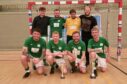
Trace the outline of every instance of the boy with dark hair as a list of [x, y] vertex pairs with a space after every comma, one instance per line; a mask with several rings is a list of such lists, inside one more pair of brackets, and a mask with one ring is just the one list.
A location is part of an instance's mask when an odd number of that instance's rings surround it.
[[45, 17], [46, 8], [42, 7], [39, 8], [39, 12], [38, 16], [35, 17], [32, 24], [32, 32], [34, 28], [39, 27], [41, 31], [41, 35], [44, 40], [46, 41], [48, 35], [47, 31], [48, 33], [48, 28], [50, 17], [46, 16]]
[[35, 65], [37, 73], [40, 74], [44, 73], [44, 66], [43, 59], [42, 61], [44, 54], [45, 56], [46, 42], [41, 37], [40, 29], [36, 28], [34, 28], [32, 32], [32, 36], [27, 38], [24, 43], [23, 50], [22, 48], [21, 62], [25, 70], [25, 74], [24, 74], [23, 78], [27, 78], [30, 74], [29, 65], [27, 64], [31, 61], [29, 60], [32, 59], [32, 63]]
[[80, 18], [76, 16], [76, 10], [72, 9], [71, 9], [69, 13], [70, 13], [70, 17], [67, 18], [65, 23], [65, 27], [67, 31], [67, 44], [71, 39], [72, 41], [72, 33], [76, 31], [80, 31], [80, 28], [81, 22]]

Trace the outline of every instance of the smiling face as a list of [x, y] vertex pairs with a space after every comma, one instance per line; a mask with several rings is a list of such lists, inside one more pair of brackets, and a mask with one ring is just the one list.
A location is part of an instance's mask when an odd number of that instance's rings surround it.
[[41, 36], [40, 32], [34, 31], [32, 34], [33, 39], [36, 41], [38, 41], [39, 40]]
[[94, 40], [97, 41], [99, 40], [99, 30], [96, 28], [92, 30], [91, 33]]
[[80, 34], [78, 32], [74, 32], [72, 36], [74, 43], [78, 43], [80, 40]]
[[57, 34], [55, 31], [54, 33], [53, 31], [52, 36], [54, 43], [58, 43], [59, 42], [59, 38], [60, 38], [58, 31]]
[[70, 14], [72, 19], [75, 19], [76, 17], [76, 13], [72, 13]]
[[55, 10], [54, 13], [54, 17], [57, 17], [55, 18], [60, 17], [60, 11], [59, 10]]
[[45, 11], [39, 11], [39, 14], [41, 17], [45, 16], [45, 12], [47, 11], [43, 10]]
[[88, 16], [90, 15], [91, 11], [91, 10], [90, 6], [85, 6], [84, 11], [85, 15]]

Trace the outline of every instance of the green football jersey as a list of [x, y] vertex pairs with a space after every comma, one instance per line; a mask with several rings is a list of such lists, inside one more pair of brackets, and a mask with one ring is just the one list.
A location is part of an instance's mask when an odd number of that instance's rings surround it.
[[39, 58], [42, 56], [42, 50], [45, 49], [46, 49], [46, 41], [45, 43], [44, 39], [40, 38], [40, 40], [38, 41], [34, 41], [32, 37], [30, 37], [26, 39], [24, 43], [24, 46], [28, 48], [28, 54], [34, 57]]
[[80, 40], [79, 43], [75, 44], [77, 43], [73, 43], [75, 42], [72, 40], [70, 41], [69, 42], [67, 48], [67, 50], [74, 54], [76, 57], [77, 55], [77, 58], [81, 59], [82, 55], [82, 52], [86, 51], [86, 46], [84, 42]]
[[88, 44], [88, 48], [95, 49], [97, 49], [98, 48], [103, 50], [103, 53], [97, 53], [97, 55], [103, 58], [106, 58], [106, 56], [104, 52], [104, 47], [106, 47], [104, 46], [109, 47], [109, 43], [108, 42], [105, 38], [101, 37], [99, 37], [99, 41], [97, 42], [96, 42], [92, 39], [89, 40]]
[[[58, 52], [62, 52], [66, 50], [66, 45], [63, 40], [59, 40], [58, 44], [54, 44], [53, 40], [50, 40], [47, 45], [47, 49], [48, 49], [53, 53]], [[59, 57], [55, 56], [57, 57], [54, 58], [61, 58]]]
[[65, 19], [61, 17], [57, 18], [52, 17], [50, 20], [50, 28], [51, 34], [52, 36], [52, 32], [57, 31], [60, 33], [60, 37], [62, 37], [62, 30], [64, 26], [65, 20]]

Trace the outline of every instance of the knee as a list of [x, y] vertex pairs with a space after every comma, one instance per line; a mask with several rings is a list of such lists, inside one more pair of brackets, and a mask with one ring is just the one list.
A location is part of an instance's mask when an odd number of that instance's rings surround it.
[[53, 62], [53, 56], [46, 56], [46, 60], [50, 63]]
[[43, 69], [44, 68], [40, 67], [38, 69], [37, 67], [37, 72], [39, 75], [43, 74]]
[[90, 52], [90, 58], [92, 59], [96, 58], [96, 53], [94, 52]]
[[70, 56], [68, 56], [69, 63], [70, 62], [74, 62], [75, 60]]
[[22, 55], [21, 57], [21, 61], [26, 61], [27, 60], [27, 56]]
[[47, 56], [46, 59], [50, 61], [51, 60], [53, 60], [53, 56], [49, 55], [51, 56]]
[[63, 73], [66, 74], [67, 74], [67, 69], [64, 69]]
[[101, 68], [101, 72], [106, 72], [108, 70], [105, 68]]
[[61, 69], [65, 75], [67, 72], [67, 68], [65, 64], [63, 64], [59, 67], [61, 67]]
[[43, 74], [43, 70], [40, 70], [36, 72], [40, 75]]
[[86, 73], [86, 68], [82, 68], [84, 67], [80, 68], [80, 72], [84, 74]]

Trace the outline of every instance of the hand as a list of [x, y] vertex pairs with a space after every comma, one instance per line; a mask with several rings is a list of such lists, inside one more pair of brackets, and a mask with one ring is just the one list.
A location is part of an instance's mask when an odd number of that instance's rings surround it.
[[80, 66], [82, 64], [82, 60], [80, 60], [79, 63]]
[[63, 50], [62, 55], [67, 55], [67, 53], [68, 52], [64, 51]]
[[57, 52], [53, 53], [53, 56], [57, 56], [61, 53], [60, 52]]
[[33, 58], [33, 63], [35, 64], [39, 63], [40, 59], [39, 61], [39, 58]]
[[57, 56], [62, 57], [64, 56], [60, 54], [61, 55], [57, 55]]
[[74, 56], [71, 57], [73, 58], [71, 59], [76, 60], [76, 57]]
[[63, 53], [61, 52], [55, 52], [54, 55], [55, 56], [63, 57]]

